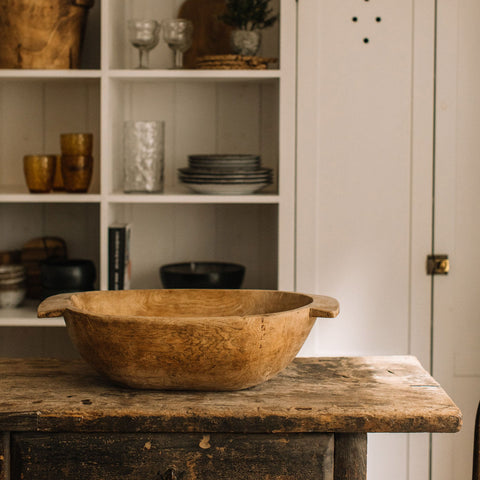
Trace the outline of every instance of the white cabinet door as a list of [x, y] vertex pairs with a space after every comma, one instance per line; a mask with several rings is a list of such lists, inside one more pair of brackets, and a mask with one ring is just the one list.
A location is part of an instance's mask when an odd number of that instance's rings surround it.
[[440, 480], [470, 480], [472, 473], [473, 433], [476, 408], [480, 399], [480, 318], [478, 304], [480, 289], [480, 160], [480, 59], [478, 55], [480, 8], [478, 0], [441, 0], [438, 4], [437, 67], [435, 184], [435, 252], [448, 254], [451, 262], [450, 274], [434, 279], [433, 373], [461, 409], [464, 417], [462, 431], [456, 435], [433, 435], [433, 463], [432, 478]]
[[[341, 302], [340, 317], [331, 320], [319, 319], [300, 355], [357, 355], [414, 353], [429, 369], [431, 279], [425, 272], [426, 255], [431, 251], [433, 135], [434, 3], [390, 0], [375, 2], [352, 0], [299, 0], [299, 31], [297, 191], [297, 290], [334, 296]], [[428, 435], [370, 435], [368, 480], [419, 480], [428, 478]]]

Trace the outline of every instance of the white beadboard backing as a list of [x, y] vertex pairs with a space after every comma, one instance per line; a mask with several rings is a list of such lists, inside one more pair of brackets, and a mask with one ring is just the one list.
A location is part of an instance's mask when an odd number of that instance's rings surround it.
[[[111, 55], [109, 67], [113, 69], [128, 69], [135, 68], [138, 64], [138, 51], [131, 46], [128, 40], [127, 23], [128, 19], [137, 18], [146, 18], [156, 20], [160, 22], [165, 19], [177, 17], [179, 9], [184, 0], [163, 0], [159, 1], [145, 0], [108, 0], [104, 3], [108, 5], [108, 14], [110, 19], [109, 26], [111, 34], [109, 38]], [[149, 53], [149, 64], [152, 69], [161, 69], [170, 68], [173, 64], [173, 55], [160, 34], [159, 44]], [[279, 58], [279, 26], [278, 21], [274, 26], [262, 32], [262, 41], [258, 55]], [[273, 0], [271, 4], [274, 11], [278, 13], [280, 4], [279, 0]]]
[[[123, 121], [128, 120], [159, 120], [165, 122], [165, 187], [172, 187], [178, 185], [177, 168], [188, 166], [188, 155], [210, 153], [244, 153], [261, 154], [262, 164], [278, 171], [278, 80], [271, 80], [259, 83], [235, 81], [225, 83], [212, 81], [204, 82], [183, 81], [179, 82], [164, 80], [138, 82], [111, 80], [111, 95], [116, 99], [112, 101], [113, 135], [114, 140], [112, 179], [113, 191], [118, 192], [123, 190]], [[265, 191], [275, 191], [275, 186]]]
[[68, 254], [70, 258], [81, 258], [93, 260], [98, 270], [100, 265], [98, 237], [99, 239], [99, 204], [62, 203], [58, 204], [9, 203], [0, 205], [0, 250], [20, 250], [25, 243], [34, 238], [45, 236], [57, 236], [64, 239], [67, 245]]
[[162, 288], [159, 273], [159, 266], [170, 263], [196, 261], [222, 261], [239, 263], [247, 267], [243, 288], [277, 289], [277, 208], [277, 205], [160, 205], [139, 205], [117, 205], [111, 213], [116, 222], [126, 222], [132, 225], [131, 247], [134, 254], [132, 258], [132, 288]]
[[94, 136], [94, 172], [89, 192], [98, 194], [100, 187], [100, 122], [99, 81], [94, 79], [81, 80], [54, 80], [50, 81], [26, 79], [22, 81], [14, 80], [0, 80], [0, 192], [13, 189], [19, 193], [28, 193], [23, 171], [23, 156], [29, 154], [60, 154], [60, 133], [91, 132]]

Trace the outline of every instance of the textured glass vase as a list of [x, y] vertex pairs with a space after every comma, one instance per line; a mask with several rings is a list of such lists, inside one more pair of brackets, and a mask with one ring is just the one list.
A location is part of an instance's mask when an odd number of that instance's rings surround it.
[[234, 53], [241, 55], [250, 56], [255, 56], [260, 48], [261, 40], [261, 32], [257, 30], [245, 30], [239, 29], [231, 31], [231, 45]]
[[158, 193], [163, 191], [164, 175], [164, 139], [165, 123], [162, 121], [126, 121], [124, 124], [124, 192], [129, 193], [139, 192], [144, 193]]

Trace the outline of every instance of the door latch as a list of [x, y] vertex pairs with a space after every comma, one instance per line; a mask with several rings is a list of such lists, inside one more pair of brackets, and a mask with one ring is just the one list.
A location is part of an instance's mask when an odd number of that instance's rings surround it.
[[429, 255], [427, 258], [427, 275], [444, 275], [448, 274], [450, 267], [448, 255]]

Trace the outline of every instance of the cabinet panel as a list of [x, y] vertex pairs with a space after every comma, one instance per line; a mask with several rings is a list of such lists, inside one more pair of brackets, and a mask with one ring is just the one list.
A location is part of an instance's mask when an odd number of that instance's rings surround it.
[[301, 478], [305, 480], [333, 480], [333, 434], [298, 434], [284, 435], [260, 434], [252, 435], [230, 434], [69, 434], [12, 434], [12, 479], [21, 478], [25, 480], [42, 478], [59, 480], [80, 479], [133, 479], [176, 478], [184, 480], [235, 479], [247, 480], [273, 478], [280, 480], [293, 480]]
[[21, 328], [13, 327], [1, 327], [0, 334], [0, 352], [3, 357], [20, 358], [34, 358], [38, 357], [68, 359], [76, 359], [80, 358], [67, 333], [66, 328], [39, 327], [38, 326]]
[[480, 39], [478, 24], [480, 16], [480, 4], [474, 0], [441, 2], [438, 9], [437, 73], [435, 167], [435, 207], [434, 220], [435, 236], [433, 249], [435, 253], [447, 252], [451, 263], [450, 274], [433, 278], [433, 371], [463, 412], [463, 427], [459, 435], [445, 436], [433, 435], [433, 460], [432, 477], [439, 480], [472, 478], [472, 450], [476, 412], [480, 396], [480, 325], [478, 311], [478, 295], [480, 284], [478, 269], [480, 258], [478, 248], [480, 237], [480, 192], [478, 186], [480, 171], [478, 156], [480, 145], [479, 129], [480, 119], [480, 64], [476, 46]]
[[[425, 255], [430, 251], [432, 238], [431, 222], [434, 73], [435, 45], [435, 2], [392, 1], [370, 2], [319, 0], [299, 1], [298, 149], [297, 286], [300, 290], [309, 287], [339, 297], [342, 312], [338, 322], [317, 323], [303, 349], [301, 355], [372, 354], [383, 352], [414, 352], [428, 366], [430, 335], [430, 294], [431, 280], [425, 273]], [[428, 441], [426, 437], [384, 436], [376, 433], [369, 441], [369, 479], [422, 479], [428, 469]]]

